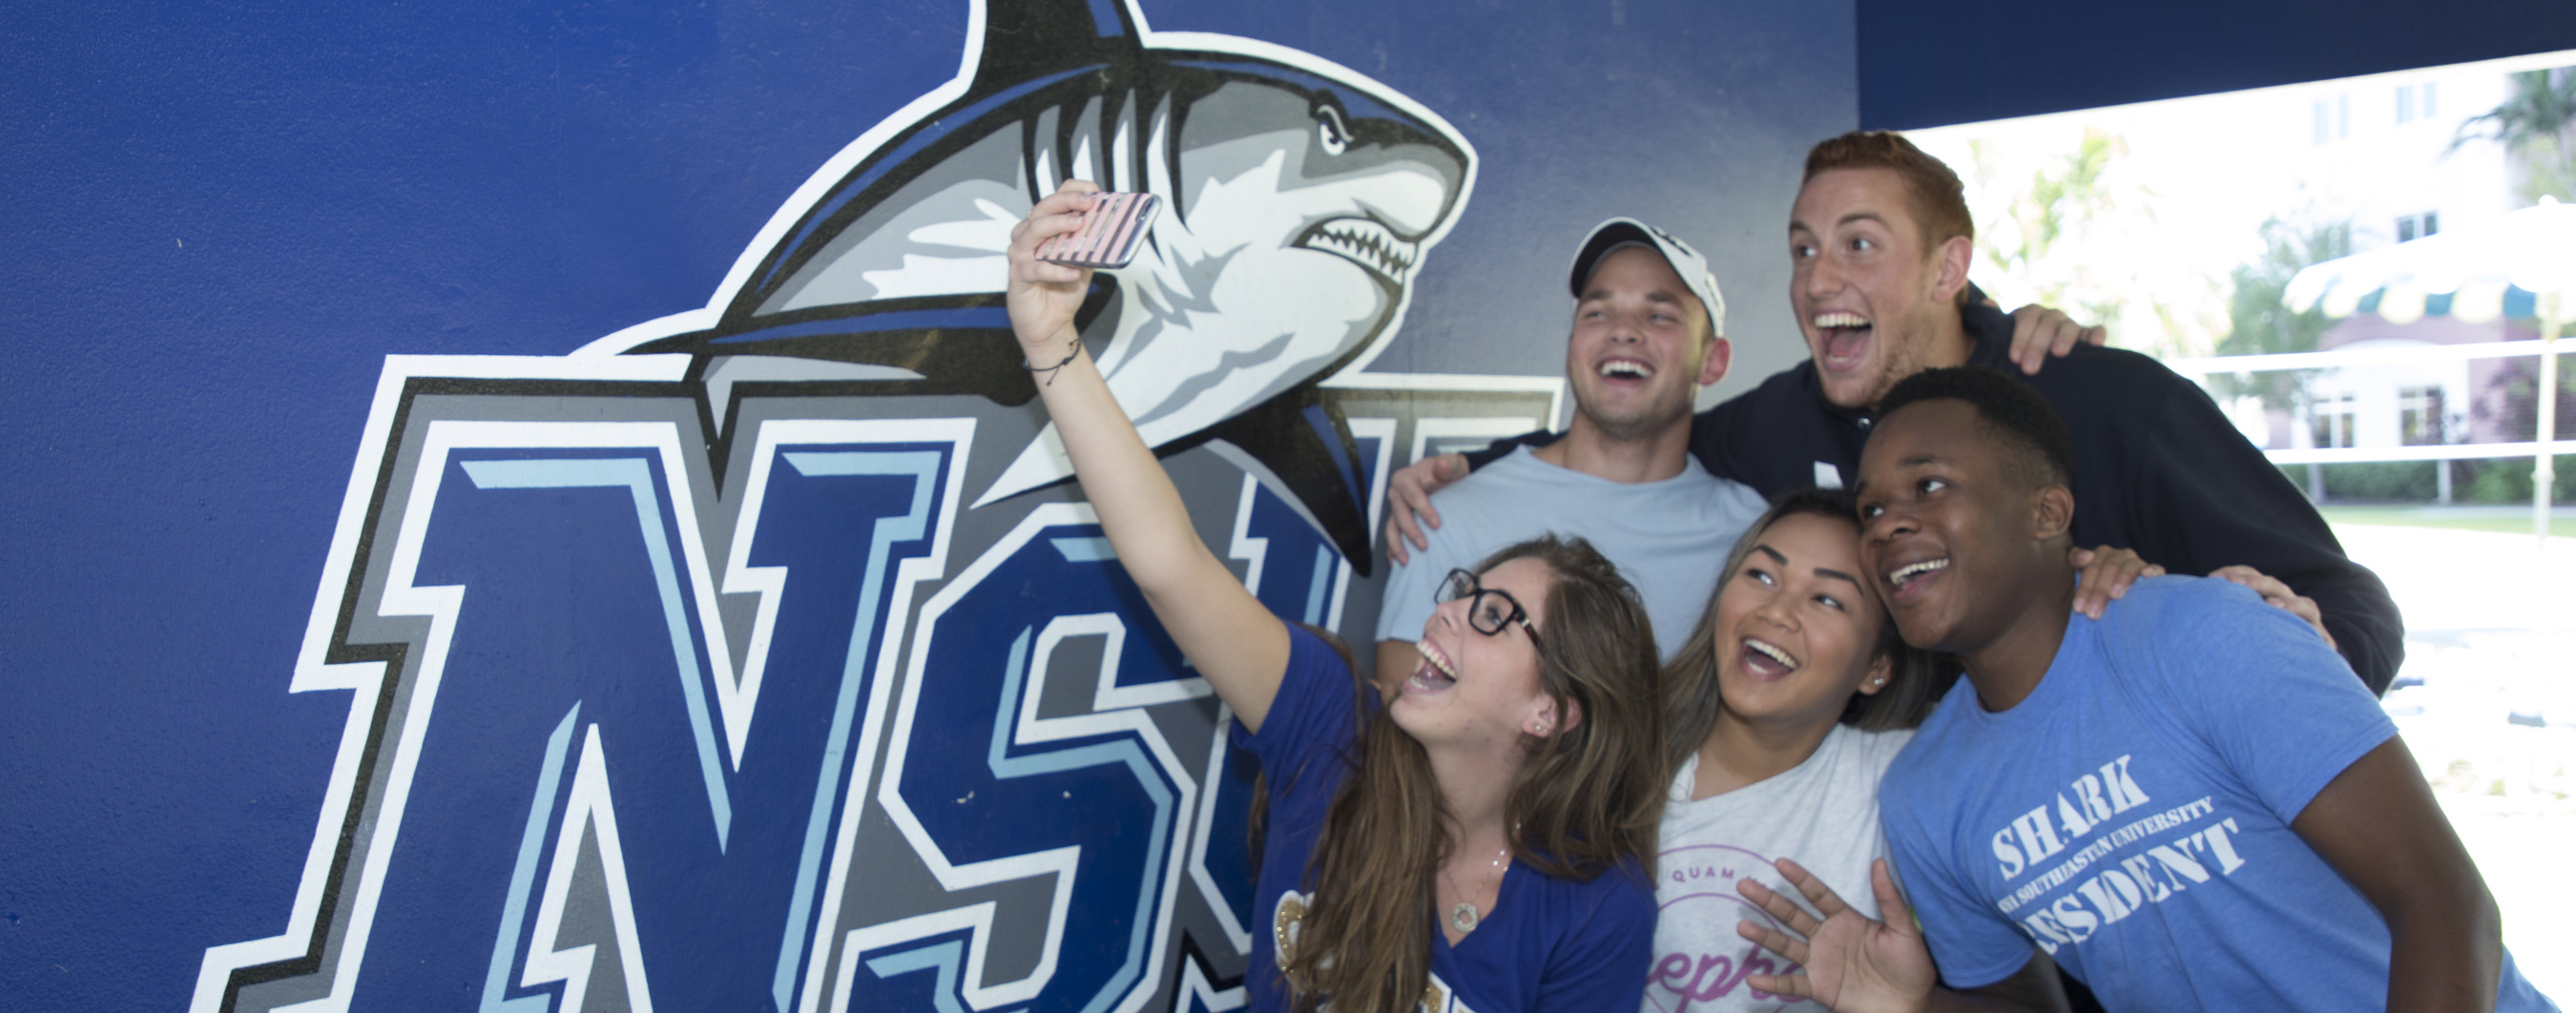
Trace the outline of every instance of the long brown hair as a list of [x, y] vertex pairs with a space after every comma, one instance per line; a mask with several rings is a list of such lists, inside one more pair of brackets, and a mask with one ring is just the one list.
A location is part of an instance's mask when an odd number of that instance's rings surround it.
[[[1506, 547], [1479, 565], [1480, 574], [1512, 559], [1536, 559], [1552, 571], [1538, 653], [1540, 686], [1555, 702], [1565, 728], [1546, 738], [1524, 736], [1529, 758], [1505, 802], [1513, 857], [1551, 877], [1590, 880], [1634, 859], [1642, 871], [1651, 861], [1663, 791], [1659, 723], [1653, 715], [1657, 661], [1651, 625], [1635, 591], [1587, 541], [1548, 536]], [[1314, 1011], [1328, 999], [1336, 1013], [1393, 1013], [1415, 1009], [1428, 989], [1436, 874], [1451, 845], [1441, 821], [1442, 797], [1423, 746], [1364, 700], [1377, 689], [1354, 676], [1354, 703], [1363, 716], [1351, 770], [1334, 798], [1308, 868], [1316, 896], [1284, 965], [1298, 1011]]]
[[[1853, 525], [1857, 540], [1858, 524], [1853, 496], [1844, 490], [1805, 489], [1785, 493], [1739, 538], [1689, 639], [1663, 671], [1666, 779], [1671, 778], [1703, 744], [1722, 705], [1716, 630], [1719, 602], [1764, 533], [1783, 518], [1806, 515], [1825, 517]], [[1839, 721], [1870, 731], [1917, 727], [1959, 674], [1955, 661], [1905, 645], [1874, 588], [1868, 594], [1869, 607], [1880, 611], [1882, 622], [1870, 657], [1888, 656], [1891, 660], [1889, 683], [1874, 695], [1852, 694]]]

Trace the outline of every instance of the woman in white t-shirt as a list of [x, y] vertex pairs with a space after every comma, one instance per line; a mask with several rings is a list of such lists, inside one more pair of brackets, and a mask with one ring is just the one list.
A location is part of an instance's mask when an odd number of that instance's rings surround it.
[[1788, 898], [1800, 895], [1774, 864], [1788, 858], [1874, 918], [1869, 867], [1888, 852], [1879, 827], [1877, 788], [1884, 771], [1956, 675], [1956, 667], [1903, 644], [1861, 566], [1853, 501], [1839, 489], [1786, 493], [1737, 541], [1714, 596], [1690, 638], [1664, 672], [1670, 788], [1659, 836], [1655, 957], [1642, 1008], [1645, 1013], [1775, 1010], [1805, 1001], [1756, 989], [1752, 977], [1791, 974], [1798, 969], [1738, 933], [1739, 921], [1781, 928], [1781, 923], [1738, 889], [1748, 879]]

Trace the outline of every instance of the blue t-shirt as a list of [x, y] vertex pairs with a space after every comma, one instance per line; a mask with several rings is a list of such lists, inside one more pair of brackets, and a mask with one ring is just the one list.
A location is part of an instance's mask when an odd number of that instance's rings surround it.
[[[1993, 984], [2022, 968], [2035, 943], [2113, 1009], [2178, 1008], [2348, 1011], [2385, 1006], [2391, 936], [2379, 912], [2291, 829], [2291, 820], [2351, 763], [2396, 735], [2393, 725], [2339, 656], [2301, 620], [2222, 579], [2167, 577], [2139, 581], [2096, 622], [2076, 614], [2045, 677], [2027, 699], [2000, 714], [1983, 710], [1968, 679], [1957, 684], [1882, 782], [1882, 818], [1900, 871], [1946, 982], [1961, 989]], [[2507, 954], [2499, 984], [2498, 1010], [2554, 1010], [2521, 977]]]
[[[1634, 861], [1584, 882], [1549, 877], [1516, 860], [1506, 868], [1491, 915], [1454, 947], [1433, 926], [1429, 1013], [1506, 1013], [1516, 1011], [1637, 1010], [1649, 967], [1656, 911], [1651, 885]], [[1247, 980], [1252, 1011], [1267, 1013], [1292, 1009], [1276, 953], [1281, 937], [1292, 938], [1297, 914], [1332, 885], [1307, 883], [1309, 857], [1356, 748], [1355, 676], [1336, 651], [1310, 632], [1291, 625], [1291, 657], [1281, 686], [1257, 735], [1234, 725], [1234, 740], [1254, 752], [1269, 780], [1268, 821], [1256, 891], [1255, 923]], [[1361, 698], [1373, 713], [1379, 708], [1373, 693]]]

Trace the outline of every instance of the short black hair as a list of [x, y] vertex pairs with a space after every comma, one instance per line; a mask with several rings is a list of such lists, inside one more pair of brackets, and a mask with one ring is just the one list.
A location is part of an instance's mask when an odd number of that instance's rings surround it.
[[2012, 443], [2006, 464], [2036, 486], [2055, 484], [2073, 488], [2074, 469], [2070, 435], [2060, 416], [2043, 396], [2022, 379], [1989, 367], [1964, 366], [1925, 370], [1901, 380], [1882, 401], [1879, 417], [1883, 420], [1907, 405], [1930, 400], [1961, 400], [1972, 406], [1981, 420]]

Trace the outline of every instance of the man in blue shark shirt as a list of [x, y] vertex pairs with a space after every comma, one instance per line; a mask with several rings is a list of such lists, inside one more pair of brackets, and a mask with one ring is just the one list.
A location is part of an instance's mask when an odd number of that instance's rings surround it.
[[[2552, 1010], [2503, 950], [2496, 904], [2387, 716], [2312, 630], [2247, 589], [2219, 579], [2161, 576], [2140, 581], [2095, 621], [2063, 607], [2079, 576], [2065, 558], [2077, 502], [2069, 487], [2084, 470], [2057, 415], [2032, 387], [2000, 371], [1971, 367], [1921, 371], [1893, 387], [1860, 462], [1857, 495], [1865, 572], [1880, 582], [1899, 632], [1913, 646], [1958, 655], [1966, 672], [1881, 783], [1882, 820], [1896, 867], [1921, 919], [1919, 933], [1885, 876], [1875, 884], [1887, 922], [1861, 920], [1828, 892], [1799, 883], [1827, 920], [1786, 918], [1811, 945], [1757, 928], [1751, 933], [1806, 969], [1756, 986], [1827, 999], [1838, 1009], [1922, 1001], [1936, 960], [1943, 984], [2051, 1006], [2049, 963], [2087, 984], [2107, 1009]], [[1762, 890], [1744, 891], [1776, 914], [1787, 902]]]

